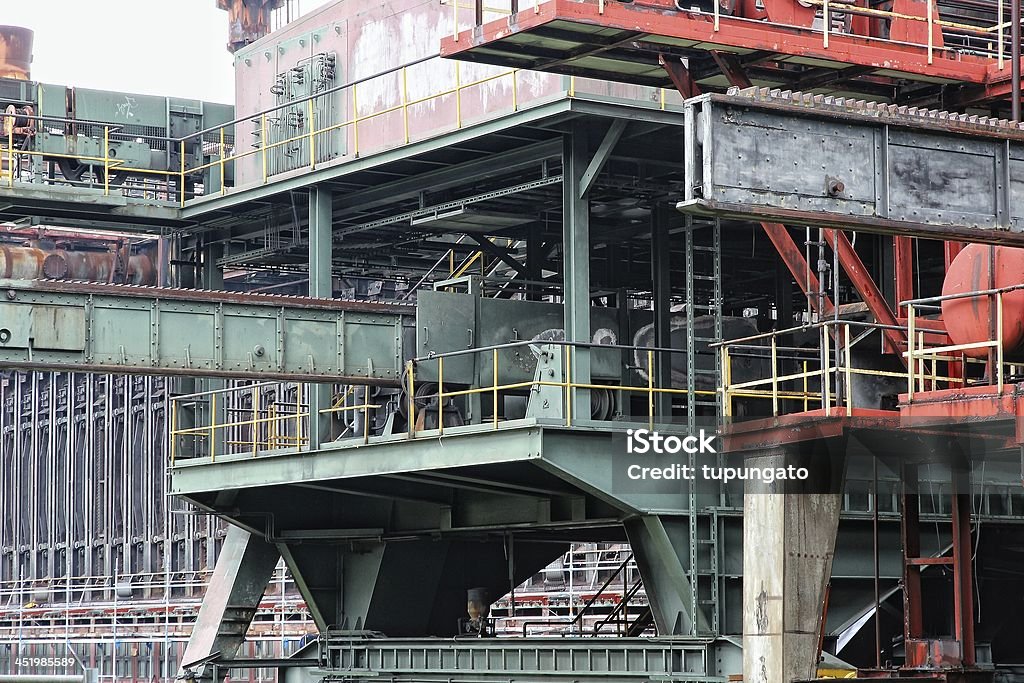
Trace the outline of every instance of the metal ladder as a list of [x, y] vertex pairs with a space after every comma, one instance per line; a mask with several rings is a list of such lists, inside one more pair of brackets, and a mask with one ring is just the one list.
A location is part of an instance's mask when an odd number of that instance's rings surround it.
[[[698, 369], [696, 361], [697, 343], [708, 344], [722, 340], [721, 226], [719, 218], [701, 220], [687, 217], [685, 234], [686, 274], [687, 427], [692, 434], [702, 427], [710, 429], [722, 410], [720, 393], [713, 390], [713, 397], [696, 393], [698, 375], [712, 379], [714, 388], [721, 386], [721, 367], [717, 358], [712, 369]], [[719, 520], [714, 506], [719, 499], [719, 492], [699, 491], [697, 478], [690, 482], [688, 493], [689, 555], [691, 602], [693, 606], [692, 635], [716, 635], [720, 632], [719, 613], [720, 582], [719, 571]], [[713, 317], [713, 337], [698, 337], [694, 321], [697, 314]], [[688, 465], [692, 468], [708, 462], [698, 463], [696, 454], [690, 454]], [[702, 611], [709, 617], [705, 620], [697, 617]]]

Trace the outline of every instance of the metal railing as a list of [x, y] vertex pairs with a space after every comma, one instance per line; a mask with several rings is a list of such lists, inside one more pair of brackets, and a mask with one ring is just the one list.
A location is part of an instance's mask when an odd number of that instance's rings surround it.
[[[190, 458], [208, 456], [212, 462], [220, 455], [248, 454], [255, 456], [265, 452], [300, 451], [309, 444], [309, 422], [308, 393], [311, 387], [306, 384], [264, 382], [170, 397], [171, 465], [186, 452]], [[369, 395], [364, 392], [364, 403], [349, 406], [343, 402], [352, 394], [351, 388], [328, 408], [319, 411], [320, 416], [359, 411], [363, 413], [361, 438], [365, 444], [370, 439], [369, 422], [370, 411], [382, 406], [368, 402]], [[295, 399], [281, 400], [281, 396], [293, 393]], [[188, 416], [190, 424], [182, 427], [184, 414]]]
[[[908, 373], [856, 367], [853, 363], [853, 349], [874, 333], [890, 329], [904, 329], [897, 326], [833, 319], [808, 325], [775, 331], [722, 342], [714, 345], [719, 348], [723, 371], [722, 396], [723, 414], [726, 420], [735, 416], [734, 400], [740, 398], [770, 401], [770, 416], [809, 411], [813, 407], [827, 412], [837, 407], [852, 415], [854, 408], [853, 392], [854, 376], [860, 376], [905, 379]], [[736, 368], [734, 361], [740, 358], [753, 359], [755, 378], [737, 382], [733, 380]], [[792, 346], [780, 343], [780, 338], [789, 339], [809, 333], [817, 335], [816, 343], [811, 346]], [[758, 372], [758, 365], [766, 365], [765, 372]]]
[[[859, 5], [854, 2], [839, 0], [807, 0], [802, 4], [820, 9], [822, 44], [825, 49], [829, 48], [830, 36], [838, 34], [858, 35], [848, 30], [836, 30], [833, 26], [833, 19], [837, 17], [845, 18], [855, 16], [884, 21], [907, 21], [925, 25], [927, 37], [923, 43], [910, 43], [926, 48], [928, 64], [932, 64], [935, 52], [949, 52], [951, 56], [963, 51], [965, 45], [973, 52], [997, 59], [998, 70], [1003, 70], [1007, 59], [1005, 47], [1008, 41], [1004, 33], [1011, 24], [1005, 20], [1004, 0], [998, 0], [996, 8], [997, 22], [992, 25], [982, 23], [974, 24], [943, 19], [935, 12], [932, 2], [926, 2], [925, 15], [921, 16]], [[714, 32], [720, 32], [722, 18], [760, 22], [760, 19], [749, 19], [722, 14], [720, 2], [712, 2], [710, 10], [686, 7], [687, 14], [708, 15], [712, 18]], [[483, 0], [476, 0], [473, 7], [477, 25], [481, 23], [484, 13], [515, 14], [521, 10], [519, 0], [510, 0], [510, 10], [501, 10], [483, 5]], [[457, 43], [460, 38], [459, 5], [452, 1], [452, 40]], [[935, 45], [935, 30], [943, 31], [943, 36], [962, 40], [965, 44], [948, 47]], [[532, 0], [531, 6], [534, 13], [540, 13], [540, 5], [547, 0]], [[598, 6], [599, 15], [604, 13], [607, 0], [593, 0]], [[899, 42], [873, 35], [874, 40], [889, 42]], [[811, 25], [810, 30], [818, 30]]]
[[[566, 427], [571, 427], [582, 418], [573, 414], [573, 405], [579, 391], [613, 391], [626, 396], [637, 394], [646, 397], [646, 417], [649, 426], [653, 427], [657, 415], [655, 398], [659, 396], [686, 396], [688, 401], [700, 396], [716, 396], [715, 390], [694, 390], [692, 398], [689, 390], [660, 385], [654, 378], [659, 374], [657, 361], [661, 355], [686, 354], [686, 349], [646, 347], [625, 345], [570, 342], [555, 340], [529, 340], [498, 345], [432, 354], [407, 361], [404, 382], [409, 420], [408, 438], [414, 438], [419, 430], [416, 426], [416, 401], [426, 398], [435, 400], [439, 410], [437, 434], [444, 435], [443, 409], [449, 399], [474, 396], [489, 396], [491, 407], [491, 427], [498, 430], [501, 420], [500, 396], [506, 392], [528, 390], [532, 395], [542, 388], [555, 388], [561, 393], [561, 419]], [[575, 381], [572, 376], [574, 357], [580, 350], [595, 351], [628, 351], [646, 358], [646, 385], [634, 385]], [[500, 382], [500, 351], [528, 347], [560, 349], [555, 378], [546, 380], [537, 377], [519, 382]], [[492, 381], [491, 385], [445, 390], [445, 361], [480, 354], [489, 355]], [[437, 392], [425, 395], [416, 396], [417, 367], [433, 363], [436, 369]]]
[[[0, 184], [12, 188], [22, 173], [23, 158], [37, 158], [44, 161], [71, 161], [89, 167], [93, 179], [84, 181], [63, 177], [59, 182], [63, 184], [102, 187], [105, 196], [109, 196], [112, 189], [118, 189], [111, 182], [111, 174], [118, 173], [161, 179], [166, 184], [161, 188], [130, 187], [126, 189], [154, 189], [160, 191], [169, 201], [173, 194], [183, 195], [185, 175], [178, 171], [133, 166], [117, 156], [116, 142], [143, 141], [152, 149], [169, 150], [171, 145], [180, 141], [158, 136], [124, 132], [123, 126], [87, 120], [79, 120], [23, 113], [13, 114], [0, 113], [0, 123], [8, 116], [35, 122], [35, 135], [50, 131], [62, 130], [61, 134], [69, 138], [81, 138], [95, 141], [96, 145], [101, 147], [102, 155], [71, 153], [17, 146], [13, 125], [7, 126], [8, 133], [0, 142], [0, 158], [2, 165], [0, 172]], [[171, 180], [179, 183], [176, 189], [171, 187]], [[184, 160], [184, 146], [181, 142], [181, 150]], [[86, 130], [89, 134], [83, 134], [80, 130]]]
[[[614, 600], [614, 606], [609, 614], [597, 615], [598, 619], [592, 626], [592, 635], [597, 636], [604, 627], [613, 622], [617, 628], [617, 635], [623, 635], [629, 626], [628, 615], [628, 604], [642, 588], [642, 581], [634, 570], [634, 581], [630, 583], [628, 570], [636, 567], [633, 553], [629, 553], [625, 559], [620, 562], [614, 570], [574, 616], [568, 619], [527, 619], [521, 622], [522, 636], [529, 636], [531, 626], [555, 626], [568, 633], [584, 632], [583, 626], [588, 618], [594, 615], [593, 609], [602, 598]], [[611, 593], [612, 585], [620, 576], [622, 580], [616, 593]]]
[[[860, 376], [887, 378], [906, 387], [907, 401], [922, 392], [981, 385], [994, 385], [1000, 394], [1008, 379], [1024, 373], [1024, 366], [1004, 359], [1004, 298], [1009, 293], [1024, 289], [1024, 284], [1008, 287], [902, 301], [899, 306], [907, 308], [906, 326], [835, 319], [713, 344], [720, 352], [723, 382], [721, 387], [723, 414], [727, 419], [735, 416], [735, 399], [744, 398], [770, 402], [770, 416], [820, 409], [827, 411], [838, 407], [850, 415], [856, 406], [853, 397], [854, 378]], [[944, 302], [963, 299], [988, 299], [994, 316], [987, 338], [957, 344], [951, 343], [944, 327], [936, 321], [928, 322], [928, 316], [935, 317]], [[853, 349], [874, 333], [896, 329], [906, 341], [906, 349], [897, 349], [906, 363], [906, 369], [897, 371], [858, 367], [853, 363]], [[735, 380], [738, 359], [752, 360], [754, 379]], [[811, 346], [791, 346], [779, 341], [809, 334], [817, 338]], [[972, 352], [985, 351], [985, 358], [973, 357]]]
[[[360, 125], [400, 112], [403, 135], [399, 140], [400, 144], [409, 144], [414, 138], [410, 124], [410, 109], [445, 97], [454, 97], [452, 129], [462, 129], [466, 123], [463, 114], [463, 92], [500, 79], [510, 79], [512, 111], [519, 111], [518, 69], [507, 70], [466, 82], [462, 80], [463, 64], [454, 61], [454, 85], [420, 97], [411, 98], [408, 85], [410, 69], [437, 57], [433, 55], [422, 59], [277, 105], [269, 109], [181, 138], [177, 142], [184, 146], [188, 141], [211, 135], [215, 137], [240, 124], [253, 123], [256, 127], [253, 134], [260, 140], [253, 149], [242, 151], [234, 150], [230, 152], [222, 145], [222, 153], [214, 160], [195, 167], [182, 166], [181, 175], [195, 174], [218, 166], [223, 179], [228, 165], [249, 158], [258, 157], [262, 184], [269, 183], [273, 174], [271, 153], [300, 145], [306, 148], [301, 152], [309, 158], [304, 165], [287, 169], [293, 171], [303, 167], [311, 171], [326, 162], [318, 152], [320, 142], [335, 133], [347, 133], [346, 148], [352, 151], [344, 156], [360, 158]], [[398, 86], [398, 103], [361, 114], [360, 87], [397, 76]], [[271, 142], [272, 123], [285, 117], [281, 115], [297, 107], [305, 109], [300, 131]], [[319, 106], [328, 102], [333, 97], [350, 109], [349, 115], [340, 121], [318, 121], [318, 113], [324, 110]], [[226, 183], [221, 182], [220, 194], [228, 193]], [[436, 126], [436, 135], [446, 131], [440, 126]]]
[[[996, 385], [998, 393], [1002, 392], [1008, 377], [1019, 374], [1020, 364], [1004, 362], [1004, 299], [1007, 294], [1024, 289], [1024, 284], [1006, 287], [917, 299], [901, 302], [901, 307], [907, 307], [907, 351], [903, 354], [909, 364], [906, 380], [908, 401], [913, 401], [915, 393], [980, 384]], [[941, 303], [965, 299], [987, 299], [994, 317], [986, 339], [958, 344], [929, 344], [926, 337], [935, 331], [920, 327], [920, 321], [927, 315], [941, 311]], [[969, 371], [972, 366], [984, 368], [980, 377], [972, 378]], [[945, 376], [938, 374], [943, 365], [956, 371]], [[984, 351], [986, 358], [978, 358], [968, 354], [972, 351]]]
[[[511, 418], [505, 417], [502, 398], [510, 393], [526, 396], [528, 405], [542, 389], [554, 390], [558, 404], [546, 412], [548, 418], [569, 427], [590, 421], [590, 415], [574, 416], [573, 405], [581, 391], [615, 392], [621, 396], [639, 396], [644, 406], [631, 419], [646, 421], [651, 428], [663, 415], [659, 415], [658, 396], [683, 397], [687, 400], [718, 396], [715, 389], [696, 389], [691, 397], [690, 391], [655, 380], [671, 371], [659, 365], [686, 350], [620, 345], [531, 340], [429, 355], [407, 361], [401, 388], [407, 428], [383, 436], [405, 435], [409, 439], [442, 436], [454, 426], [445, 423], [445, 409], [458, 399], [480, 396], [482, 406], [489, 403], [491, 415], [469, 425], [479, 429], [498, 429]], [[172, 465], [182, 458], [208, 458], [213, 460], [222, 455], [299, 452], [309, 447], [309, 384], [261, 382], [170, 397], [170, 456]], [[629, 384], [573, 379], [571, 369], [576, 358], [583, 350], [632, 354], [639, 364], [627, 367], [646, 383]], [[337, 397], [331, 406], [318, 412], [322, 416], [359, 411], [362, 417], [357, 432], [346, 436], [367, 444], [375, 435], [371, 429], [374, 411], [385, 406], [381, 403], [371, 403], [369, 392], [362, 390], [362, 400], [349, 401], [356, 388], [351, 386]], [[535, 376], [519, 381], [502, 381], [501, 353], [532, 347], [538, 358], [552, 360], [550, 379]], [[492, 382], [481, 385], [453, 382], [444, 365], [472, 355], [485, 356]], [[425, 368], [434, 370], [427, 381], [438, 388], [428, 393], [416, 392]], [[424, 412], [436, 412], [437, 426], [417, 426]], [[523, 368], [507, 368], [510, 374], [523, 373]]]
[[[341, 157], [359, 158], [367, 151], [375, 153], [463, 128], [478, 121], [467, 117], [464, 104], [467, 92], [493, 82], [508, 81], [508, 110], [515, 112], [524, 108], [520, 93], [520, 69], [509, 69], [464, 81], [466, 66], [460, 62], [442, 63], [437, 55], [430, 55], [402, 65], [291, 100], [182, 137], [170, 138], [127, 132], [119, 125], [18, 113], [17, 117], [35, 121], [39, 132], [75, 127], [77, 137], [92, 141], [101, 154], [72, 154], [19, 148], [12, 130], [0, 144], [0, 185], [15, 186], [25, 157], [71, 161], [93, 168], [87, 183], [64, 178], [60, 183], [100, 187], [106, 196], [121, 188], [111, 183], [111, 173], [160, 180], [162, 187], [139, 188], [132, 185], [126, 189], [147, 189], [182, 208], [191, 200], [212, 194], [227, 195], [232, 189], [228, 181], [241, 162], [252, 161], [253, 183], [268, 184], [277, 176], [301, 170], [312, 171]], [[116, 142], [145, 141], [151, 149], [166, 151], [168, 162], [178, 164], [174, 169], [141, 168], [117, 157]], [[420, 96], [412, 96], [409, 82], [416, 78], [414, 69], [433, 60], [452, 71], [452, 84]], [[451, 121], [436, 116], [441, 107], [434, 107], [428, 130], [416, 131], [416, 108], [450, 99]], [[566, 77], [563, 85], [545, 94], [530, 93], [530, 103], [543, 104], [553, 95], [577, 98], [576, 77]], [[374, 132], [369, 126], [392, 115], [400, 117], [400, 121], [383, 124], [400, 126], [402, 133], [392, 138], [362, 139]], [[238, 143], [241, 127], [252, 125], [253, 148], [242, 150]], [[208, 186], [190, 181], [205, 178], [213, 170], [218, 178]], [[386, 103], [365, 112], [370, 98], [360, 95], [374, 89], [373, 103]], [[658, 107], [666, 109], [667, 91], [662, 87]], [[485, 106], [482, 115], [497, 116], [502, 112]], [[386, 97], [379, 97], [381, 88], [390, 89]], [[276, 158], [289, 157], [288, 163]]]

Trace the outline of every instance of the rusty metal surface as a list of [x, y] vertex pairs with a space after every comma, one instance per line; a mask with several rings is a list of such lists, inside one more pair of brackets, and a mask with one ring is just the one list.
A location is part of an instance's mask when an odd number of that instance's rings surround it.
[[155, 285], [156, 269], [150, 256], [143, 253], [129, 254], [126, 249], [106, 251], [84, 251], [68, 249], [46, 249], [29, 246], [0, 246], [0, 278], [7, 279], [32, 280], [43, 278], [62, 280], [67, 279], [94, 282], [124, 282], [137, 285]]
[[1020, 247], [1024, 247], [1024, 233], [973, 227], [952, 224], [936, 225], [920, 222], [892, 220], [867, 216], [837, 215], [818, 210], [805, 210], [780, 207], [696, 199], [692, 201], [677, 204], [678, 210], [691, 214], [735, 218], [744, 220], [767, 219], [786, 224], [806, 225], [855, 230], [872, 233], [910, 236], [940, 240], [951, 240]]
[[0, 280], [0, 367], [22, 369], [57, 369], [136, 374], [209, 376], [213, 377], [335, 381], [395, 386], [414, 347], [413, 307], [266, 294], [245, 294], [75, 282]]
[[22, 80], [29, 80], [32, 59], [33, 31], [28, 29], [14, 26], [0, 25], [0, 78], [8, 78]]
[[1007, 139], [1024, 140], [1024, 123], [993, 117], [918, 107], [888, 104], [857, 98], [833, 96], [763, 87], [733, 88], [724, 94], [710, 94], [705, 97], [720, 103], [754, 107], [770, 110], [783, 110], [790, 114], [800, 115], [802, 111], [814, 115], [828, 114], [838, 119], [863, 120], [867, 118], [893, 125], [982, 136], [996, 136]]
[[285, 0], [217, 0], [217, 7], [229, 13], [229, 34], [228, 47], [229, 51], [234, 52], [266, 35], [270, 32], [272, 11], [282, 6]]
[[106, 284], [77, 281], [34, 280], [30, 281], [0, 281], [0, 290], [16, 293], [25, 290], [44, 292], [61, 292], [150, 299], [155, 297], [169, 301], [221, 302], [228, 304], [301, 307], [324, 310], [413, 315], [415, 311], [415, 304], [390, 303], [340, 299], [324, 299], [287, 295], [259, 293], [245, 293], [190, 289], [179, 289], [120, 284]]
[[688, 100], [685, 106], [685, 196], [676, 208], [687, 212], [933, 238], [1015, 245], [1024, 245], [1024, 131], [1019, 124], [996, 119], [760, 88], [750, 88], [723, 95], [706, 95]]

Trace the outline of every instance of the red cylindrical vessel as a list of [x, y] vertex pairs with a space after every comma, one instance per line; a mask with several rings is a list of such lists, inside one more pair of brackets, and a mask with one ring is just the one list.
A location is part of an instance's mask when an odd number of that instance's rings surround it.
[[[942, 291], [943, 296], [1010, 287], [1024, 283], [1024, 249], [976, 244], [970, 244], [955, 257], [947, 272]], [[982, 295], [942, 301], [942, 316], [952, 344], [966, 344], [995, 340], [997, 312], [995, 296]], [[1014, 355], [1024, 353], [1024, 289], [1003, 293], [1002, 334], [1004, 353]], [[987, 354], [987, 348], [967, 349], [964, 355], [983, 359]]]

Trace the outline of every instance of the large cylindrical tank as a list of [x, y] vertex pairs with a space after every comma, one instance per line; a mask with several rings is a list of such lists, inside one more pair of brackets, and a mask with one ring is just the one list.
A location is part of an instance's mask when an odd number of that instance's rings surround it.
[[[0, 251], [0, 278], [21, 279], [55, 279], [100, 282], [110, 281], [117, 256], [111, 252], [59, 250], [12, 246], [1, 246]], [[141, 285], [155, 285], [155, 268], [151, 258], [143, 253], [129, 256], [127, 266], [127, 277], [118, 277], [115, 281]]]
[[[1024, 249], [1007, 247], [972, 244], [964, 248], [956, 257], [947, 271], [942, 290], [942, 296], [1009, 287], [1024, 283]], [[976, 296], [943, 301], [941, 307], [944, 322], [952, 344], [966, 344], [993, 340], [997, 313], [994, 296]], [[1003, 294], [1003, 349], [1006, 354], [1015, 354], [1024, 351], [1024, 290], [1015, 290]], [[968, 357], [985, 358], [988, 350], [981, 348], [964, 351]]]
[[33, 31], [25, 28], [4, 25], [0, 25], [0, 78], [7, 78], [23, 80], [29, 80], [32, 59]]

